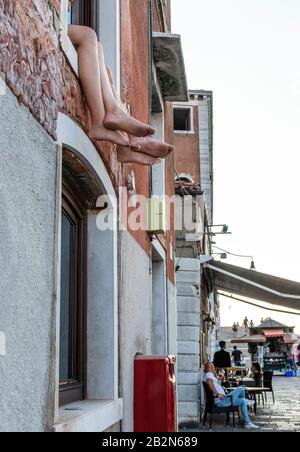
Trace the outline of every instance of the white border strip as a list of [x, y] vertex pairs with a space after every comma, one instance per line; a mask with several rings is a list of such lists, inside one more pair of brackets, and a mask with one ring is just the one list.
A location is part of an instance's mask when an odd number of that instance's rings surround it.
[[105, 166], [96, 149], [91, 141], [80, 126], [79, 126], [67, 115], [60, 113], [58, 118], [57, 133], [57, 144], [62, 147], [64, 146], [71, 147], [75, 154], [77, 154], [81, 159], [84, 158], [85, 162], [92, 171], [97, 173], [98, 179], [102, 183], [104, 193], [116, 198], [116, 193]]

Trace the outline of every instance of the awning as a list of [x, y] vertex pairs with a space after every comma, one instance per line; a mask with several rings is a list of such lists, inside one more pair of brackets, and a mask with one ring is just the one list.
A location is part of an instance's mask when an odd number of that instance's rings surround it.
[[266, 338], [264, 335], [260, 334], [255, 334], [257, 335], [249, 335], [238, 338], [232, 340], [231, 343], [235, 344], [254, 343], [266, 343]]
[[289, 333], [284, 336], [284, 340], [285, 344], [295, 344], [299, 342], [299, 337], [295, 334]]
[[285, 335], [284, 331], [279, 329], [275, 329], [273, 330], [264, 330], [264, 335], [268, 338], [273, 338], [284, 337]]
[[223, 263], [224, 262], [213, 261], [212, 263], [203, 265], [212, 272], [213, 285], [218, 290], [252, 299], [259, 300], [263, 302], [269, 303], [300, 311], [300, 283], [284, 279], [255, 271]]
[[176, 34], [153, 32], [153, 57], [159, 81], [161, 92], [164, 100], [170, 102], [185, 102], [189, 100], [188, 87], [185, 67], [183, 50], [182, 49], [181, 36]]

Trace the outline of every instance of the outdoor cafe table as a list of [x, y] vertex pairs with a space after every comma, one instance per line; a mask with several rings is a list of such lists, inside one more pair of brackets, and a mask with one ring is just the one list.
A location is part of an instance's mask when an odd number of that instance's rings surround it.
[[[255, 416], [257, 413], [257, 397], [255, 397], [259, 394], [263, 394], [268, 391], [268, 388], [260, 387], [244, 387], [245, 391], [248, 395], [253, 395], [254, 397], [254, 401], [255, 403], [254, 408]], [[235, 390], [237, 388], [228, 388], [227, 390], [231, 392]]]
[[254, 379], [249, 377], [239, 378], [241, 377], [234, 377], [231, 379], [229, 379], [229, 383], [236, 383], [237, 386], [241, 386], [240, 385], [248, 387], [256, 387], [256, 383]]

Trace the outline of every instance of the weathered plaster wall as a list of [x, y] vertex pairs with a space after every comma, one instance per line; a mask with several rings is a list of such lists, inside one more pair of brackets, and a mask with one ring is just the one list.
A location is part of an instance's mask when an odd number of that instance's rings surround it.
[[[149, 101], [149, 27], [148, 0], [121, 0], [121, 66], [122, 96], [124, 101], [130, 108], [131, 113], [136, 117], [148, 123], [150, 110]], [[136, 176], [137, 193], [149, 197], [150, 187], [149, 168], [136, 165], [126, 165], [124, 173], [125, 178], [134, 168]], [[150, 253], [150, 241], [148, 235], [145, 231], [136, 231], [131, 233], [149, 255]]]
[[55, 321], [54, 314], [56, 283], [56, 276], [54, 267], [56, 195], [57, 148], [51, 139], [32, 117], [28, 111], [18, 105], [15, 98], [8, 89], [6, 95], [0, 97], [0, 218], [0, 331], [5, 332], [7, 343], [7, 356], [0, 356], [0, 431], [9, 432], [47, 431], [52, 427], [54, 412], [54, 343]]
[[150, 270], [150, 261], [148, 256], [140, 246], [135, 241], [130, 233], [124, 232], [121, 235], [121, 275], [120, 298], [120, 364], [121, 368], [120, 377], [120, 396], [124, 398], [124, 410], [125, 416], [122, 425], [122, 431], [129, 432], [133, 431], [134, 387], [134, 358], [137, 353], [149, 355], [153, 354], [152, 345], [152, 292]]

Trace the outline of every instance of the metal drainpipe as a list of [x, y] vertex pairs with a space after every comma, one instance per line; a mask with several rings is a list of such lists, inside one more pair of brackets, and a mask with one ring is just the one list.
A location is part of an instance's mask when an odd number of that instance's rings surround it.
[[160, 4], [161, 12], [163, 20], [163, 26], [164, 30], [162, 31], [166, 32], [171, 31], [168, 29], [168, 25], [166, 20], [165, 11], [165, 5], [164, 1], [166, 0], [160, 0]]

